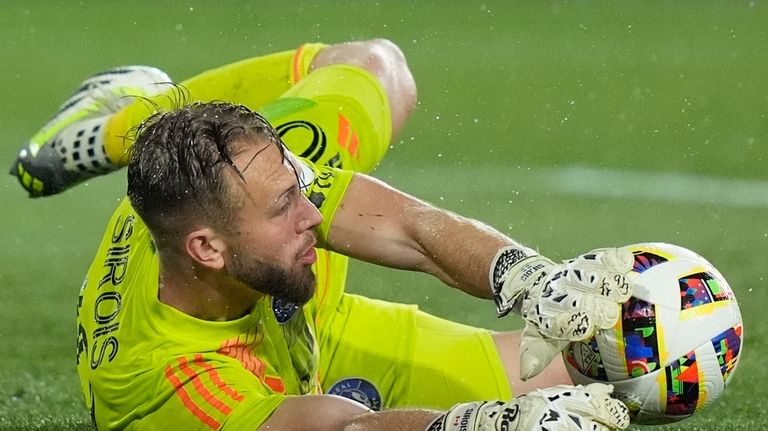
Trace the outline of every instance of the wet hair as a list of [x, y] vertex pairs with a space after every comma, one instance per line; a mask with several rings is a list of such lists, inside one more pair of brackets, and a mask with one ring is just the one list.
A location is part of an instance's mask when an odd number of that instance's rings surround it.
[[259, 114], [244, 106], [223, 102], [192, 103], [170, 112], [159, 112], [150, 117], [136, 129], [128, 167], [128, 196], [133, 207], [145, 222], [158, 246], [178, 238], [193, 226], [202, 224], [223, 229], [229, 228], [242, 201], [236, 190], [229, 186], [232, 180], [245, 181], [243, 174], [234, 164], [233, 158], [239, 151], [262, 142], [269, 142], [277, 146], [284, 156], [284, 146], [272, 126]]

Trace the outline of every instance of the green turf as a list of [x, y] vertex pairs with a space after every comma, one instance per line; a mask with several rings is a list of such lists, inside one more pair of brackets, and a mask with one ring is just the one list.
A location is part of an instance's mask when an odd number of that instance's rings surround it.
[[[156, 65], [177, 79], [243, 57], [294, 47], [302, 42], [388, 37], [403, 47], [419, 85], [420, 105], [377, 174], [401, 188], [456, 211], [483, 219], [550, 256], [565, 258], [594, 247], [651, 240], [677, 243], [693, 248], [713, 261], [729, 279], [739, 297], [746, 326], [746, 350], [732, 384], [714, 406], [667, 430], [751, 430], [768, 428], [768, 420], [761, 407], [768, 393], [761, 358], [767, 353], [768, 325], [760, 316], [767, 304], [765, 257], [768, 250], [768, 204], [759, 191], [768, 189], [768, 80], [768, 5], [760, 1], [642, 2], [417, 2], [203, 2], [10, 2], [4, 2], [0, 20], [0, 124], [3, 129], [0, 168], [9, 166], [19, 145], [42, 125], [85, 75], [115, 65], [137, 63]], [[110, 211], [124, 190], [124, 174], [116, 174], [46, 200], [28, 200], [10, 175], [0, 182], [0, 225], [5, 238], [0, 257], [0, 429], [90, 429], [74, 370], [74, 315], [77, 290]], [[350, 290], [389, 299], [419, 303], [423, 309], [464, 322], [500, 329], [520, 326], [517, 319], [496, 320], [488, 304], [445, 289], [424, 275], [391, 271], [361, 264], [352, 267]], [[601, 177], [646, 171], [649, 178], [668, 178], [669, 185], [640, 181], [618, 196], [597, 196], [566, 189], [557, 175], [576, 166]], [[675, 182], [687, 179], [702, 183], [715, 178], [725, 189], [676, 191]], [[673, 199], [652, 199], [668, 187]]]

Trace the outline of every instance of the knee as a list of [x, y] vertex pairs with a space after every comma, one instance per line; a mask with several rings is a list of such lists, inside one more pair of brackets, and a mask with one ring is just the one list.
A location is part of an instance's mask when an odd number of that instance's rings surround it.
[[348, 42], [329, 46], [318, 53], [312, 63], [312, 69], [335, 64], [346, 64], [360, 67], [366, 70], [376, 78], [384, 90], [387, 96], [392, 117], [393, 135], [397, 133], [403, 125], [416, 105], [417, 95], [416, 84], [404, 54], [398, 45], [387, 39], [379, 38], [365, 41]]

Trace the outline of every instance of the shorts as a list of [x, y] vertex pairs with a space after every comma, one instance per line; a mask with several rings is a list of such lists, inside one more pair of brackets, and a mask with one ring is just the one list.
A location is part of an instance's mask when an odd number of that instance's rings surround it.
[[406, 305], [376, 300], [345, 293], [338, 304], [335, 315], [317, 328], [320, 351], [320, 378], [324, 392], [354, 399], [375, 410], [400, 407], [417, 407], [445, 409], [457, 403], [481, 400], [509, 400], [512, 396], [504, 368], [489, 331], [445, 320], [420, 311], [415, 305]]

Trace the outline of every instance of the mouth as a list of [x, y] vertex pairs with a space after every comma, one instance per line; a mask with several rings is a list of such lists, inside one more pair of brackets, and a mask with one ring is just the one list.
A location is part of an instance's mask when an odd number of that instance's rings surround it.
[[316, 262], [317, 258], [317, 255], [314, 247], [316, 243], [316, 240], [313, 235], [308, 245], [304, 251], [300, 254], [298, 259], [298, 263], [304, 266], [310, 265]]

